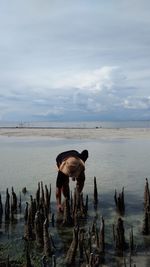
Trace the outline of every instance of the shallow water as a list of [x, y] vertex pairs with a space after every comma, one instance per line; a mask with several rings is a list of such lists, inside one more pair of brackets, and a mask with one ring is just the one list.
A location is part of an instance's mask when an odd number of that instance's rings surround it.
[[47, 184], [51, 183], [54, 187], [57, 173], [57, 169], [55, 163], [55, 159], [58, 153], [71, 149], [76, 149], [80, 151], [87, 148], [89, 151], [89, 158], [86, 164], [86, 185], [85, 183], [86, 192], [91, 192], [91, 188], [93, 185], [93, 177], [96, 175], [99, 192], [105, 192], [114, 191], [115, 188], [119, 190], [124, 186], [126, 191], [137, 195], [143, 198], [143, 187], [145, 183], [145, 177], [149, 178], [150, 174], [149, 160], [150, 158], [150, 144], [149, 140], [137, 139], [132, 139], [94, 140], [53, 139], [23, 138], [5, 137], [0, 139], [0, 172], [1, 190], [5, 190], [8, 187], [14, 186], [16, 189], [20, 189], [24, 186], [33, 190], [37, 187], [37, 182], [42, 180], [42, 181]]
[[[110, 254], [113, 253], [111, 246], [112, 232], [112, 224], [117, 221], [118, 216], [116, 213], [113, 199], [115, 188], [119, 194], [124, 186], [125, 192], [125, 200], [126, 208], [124, 220], [127, 238], [130, 230], [133, 225], [135, 240], [138, 245], [138, 253], [135, 258], [136, 266], [144, 267], [149, 266], [150, 259], [149, 254], [150, 242], [149, 238], [144, 238], [141, 234], [143, 215], [143, 199], [145, 179], [150, 177], [150, 166], [149, 162], [150, 156], [150, 140], [137, 139], [89, 140], [57, 139], [25, 138], [5, 137], [0, 139], [0, 176], [1, 190], [3, 201], [5, 198], [5, 191], [7, 187], [11, 190], [12, 185], [18, 194], [25, 185], [29, 191], [27, 196], [34, 194], [37, 187], [37, 183], [42, 180], [44, 184], [52, 185], [52, 209], [55, 213], [55, 183], [57, 172], [55, 161], [57, 154], [65, 150], [76, 149], [80, 151], [87, 148], [89, 151], [89, 158], [86, 164], [86, 180], [83, 195], [89, 194], [90, 201], [88, 224], [92, 224], [93, 218], [99, 218], [103, 215], [106, 221], [106, 239]], [[8, 243], [8, 233], [9, 231], [9, 241], [14, 239], [18, 240], [18, 247], [16, 243], [16, 250], [19, 251], [19, 247], [22, 242], [21, 238], [23, 227], [18, 227], [19, 224], [14, 225], [9, 227], [7, 234], [3, 233], [0, 237], [1, 242]], [[52, 231], [59, 246], [58, 251], [60, 252], [65, 245], [65, 241], [66, 233], [58, 228]], [[92, 201], [93, 197], [93, 181], [94, 175], [97, 179], [97, 184], [99, 196], [99, 202], [97, 211], [94, 210]], [[70, 182], [71, 190], [74, 188], [74, 183]], [[18, 220], [23, 223], [23, 219], [19, 218]], [[60, 260], [60, 266], [62, 266], [61, 257]], [[115, 262], [112, 266], [117, 266]]]

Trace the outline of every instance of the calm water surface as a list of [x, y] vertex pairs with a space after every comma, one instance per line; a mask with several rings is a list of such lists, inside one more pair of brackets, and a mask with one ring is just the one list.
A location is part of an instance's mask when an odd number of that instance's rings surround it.
[[[52, 189], [52, 194], [53, 208], [55, 212], [55, 184], [57, 172], [55, 161], [57, 154], [65, 150], [76, 149], [80, 151], [87, 148], [89, 151], [89, 158], [86, 164], [86, 181], [84, 189], [84, 194], [88, 193], [91, 198], [93, 197], [93, 179], [96, 175], [99, 197], [100, 212], [96, 215], [94, 210], [92, 208], [92, 203], [90, 203], [91, 207], [89, 221], [95, 216], [99, 217], [102, 215], [107, 219], [107, 228], [106, 240], [112, 231], [111, 225], [112, 225], [117, 217], [115, 212], [113, 196], [116, 188], [118, 192], [121, 192], [123, 186], [125, 189], [125, 194], [126, 212], [125, 221], [127, 232], [134, 225], [134, 230], [135, 238], [140, 247], [144, 250], [146, 245], [148, 249], [147, 255], [143, 261], [143, 265], [138, 265], [144, 267], [149, 266], [149, 258], [148, 254], [149, 250], [149, 240], [145, 239], [140, 235], [141, 231], [143, 215], [143, 198], [145, 182], [145, 177], [150, 178], [150, 144], [149, 140], [139, 139], [125, 139], [101, 140], [84, 140], [58, 139], [24, 138], [0, 137], [0, 190], [4, 198], [5, 196], [5, 191], [7, 187], [11, 190], [12, 185], [16, 192], [20, 192], [25, 185], [29, 191], [34, 193], [37, 188], [37, 182], [42, 181], [48, 185], [51, 183]], [[61, 250], [60, 234], [58, 230], [56, 234], [60, 244], [60, 248]], [[71, 190], [74, 186], [74, 183], [70, 182]], [[18, 233], [17, 229], [16, 236]]]
[[42, 180], [47, 184], [51, 183], [54, 187], [57, 173], [57, 169], [55, 163], [55, 159], [57, 154], [65, 150], [74, 149], [81, 151], [84, 149], [89, 149], [89, 158], [86, 164], [86, 185], [85, 183], [86, 192], [90, 192], [93, 185], [93, 177], [97, 176], [97, 182], [100, 192], [108, 192], [115, 189], [121, 190], [122, 186], [124, 186], [126, 191], [135, 194], [139, 196], [143, 196], [143, 187], [145, 183], [145, 177], [150, 178], [150, 166], [149, 162], [150, 156], [150, 144], [149, 140], [135, 139], [136, 140], [120, 139], [121, 140], [116, 139], [111, 141], [103, 140], [78, 140], [44, 139], [22, 138], [2, 137], [0, 139], [0, 174], [1, 190], [4, 190], [8, 187], [14, 186], [17, 189], [21, 189], [24, 185], [34, 190], [37, 186], [37, 182]]

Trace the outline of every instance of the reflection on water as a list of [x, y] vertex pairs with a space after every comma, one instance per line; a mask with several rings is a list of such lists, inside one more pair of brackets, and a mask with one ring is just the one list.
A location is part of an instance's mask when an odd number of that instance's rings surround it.
[[[27, 187], [28, 193], [26, 197], [22, 196], [22, 200], [25, 205], [26, 198], [30, 198], [30, 194], [34, 194], [37, 187], [37, 183], [42, 180], [44, 184], [52, 184], [52, 212], [56, 213], [55, 208], [55, 182], [57, 171], [55, 164], [55, 159], [57, 154], [65, 150], [76, 149], [80, 151], [84, 149], [89, 149], [89, 158], [86, 165], [86, 181], [84, 189], [84, 195], [89, 194], [89, 207], [88, 218], [85, 224], [87, 228], [92, 225], [94, 219], [98, 224], [102, 215], [105, 219], [106, 227], [107, 259], [111, 258], [112, 262], [114, 253], [112, 243], [112, 226], [117, 220], [118, 216], [115, 210], [114, 195], [115, 189], [119, 192], [121, 192], [123, 185], [125, 190], [125, 202], [126, 206], [125, 210], [124, 223], [126, 231], [126, 239], [129, 240], [129, 233], [132, 226], [134, 230], [134, 236], [137, 247], [137, 254], [134, 260], [137, 266], [143, 267], [150, 266], [149, 250], [150, 246], [150, 239], [142, 236], [141, 232], [143, 217], [143, 198], [145, 182], [145, 177], [149, 178], [150, 170], [149, 164], [150, 154], [150, 145], [148, 140], [115, 140], [111, 141], [91, 140], [49, 140], [6, 138], [0, 141], [0, 176], [2, 200], [4, 204], [5, 196], [5, 191], [7, 187], [11, 190], [12, 185], [18, 194], [25, 185]], [[20, 247], [24, 247], [22, 238], [24, 229], [24, 221], [23, 217], [24, 205], [21, 216], [16, 214], [16, 219], [13, 224], [2, 224], [0, 228], [0, 240], [7, 248], [7, 253], [13, 255], [15, 250], [21, 256]], [[51, 229], [57, 248], [57, 259], [59, 259], [59, 266], [63, 266], [63, 256], [67, 249], [72, 237], [72, 229], [62, 229], [58, 226]], [[93, 207], [93, 191], [94, 175], [97, 179], [99, 203], [96, 211]], [[116, 257], [111, 266], [121, 266], [116, 264]], [[70, 182], [71, 191], [74, 187], [74, 183]], [[17, 242], [14, 249], [14, 240]], [[118, 262], [121, 260], [119, 257]]]

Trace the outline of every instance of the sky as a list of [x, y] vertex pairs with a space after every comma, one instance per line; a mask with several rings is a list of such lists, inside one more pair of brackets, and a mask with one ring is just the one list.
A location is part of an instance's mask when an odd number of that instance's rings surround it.
[[0, 121], [44, 121], [123, 120], [150, 120], [150, 18], [150, 0], [75, 0], [22, 0], [4, 1], [0, 0]]

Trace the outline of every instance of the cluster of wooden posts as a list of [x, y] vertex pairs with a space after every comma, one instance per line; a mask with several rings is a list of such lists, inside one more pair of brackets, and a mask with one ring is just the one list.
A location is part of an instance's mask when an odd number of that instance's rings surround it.
[[[73, 233], [72, 241], [64, 258], [65, 266], [75, 266], [77, 260], [78, 262], [78, 266], [87, 267], [98, 267], [105, 262], [106, 243], [105, 245], [105, 221], [102, 216], [98, 226], [95, 222], [86, 231], [81, 222], [87, 219], [88, 213], [88, 194], [84, 200], [83, 195], [75, 188], [74, 192], [69, 199], [64, 199], [64, 210], [61, 216], [61, 220], [58, 222], [64, 227], [72, 227]], [[50, 225], [55, 226], [55, 214], [51, 212], [51, 184], [49, 188], [41, 182], [38, 186], [35, 196], [36, 197], [30, 196], [30, 201], [26, 203], [24, 211], [24, 229], [23, 238], [28, 245], [31, 241], [35, 241], [37, 245], [43, 250], [43, 257], [41, 260], [41, 267], [57, 267], [56, 252], [57, 248], [50, 232]], [[120, 216], [118, 216], [117, 224], [112, 226], [114, 247], [116, 255], [123, 256], [126, 249], [129, 248], [131, 255], [134, 251], [135, 246], [134, 244], [133, 229], [131, 229], [129, 242], [128, 246], [125, 237], [125, 232], [123, 219], [122, 219], [125, 212], [124, 187], [119, 195], [115, 189], [114, 199], [117, 211]], [[5, 224], [14, 220], [14, 214], [18, 212], [18, 208], [22, 213], [22, 206], [21, 193], [18, 201], [16, 194], [12, 187], [11, 197], [7, 188], [6, 193], [6, 198], [4, 206], [0, 194], [0, 223], [2, 223], [4, 217]], [[145, 235], [150, 235], [150, 197], [148, 180], [146, 177], [146, 182], [144, 194], [144, 216], [142, 233]], [[25, 267], [34, 267], [27, 244], [26, 249], [26, 262]], [[98, 202], [98, 195], [96, 177], [94, 177], [94, 207], [97, 208]], [[7, 264], [2, 266], [11, 266], [11, 262], [7, 258]], [[26, 189], [24, 188], [23, 192], [26, 193]], [[127, 266], [125, 262], [123, 266]]]

